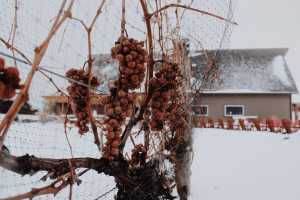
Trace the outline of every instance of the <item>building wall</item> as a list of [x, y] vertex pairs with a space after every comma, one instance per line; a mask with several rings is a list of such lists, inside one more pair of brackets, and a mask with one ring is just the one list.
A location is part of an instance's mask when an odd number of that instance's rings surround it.
[[[68, 111], [68, 114], [72, 114], [73, 113], [70, 107], [68, 110], [68, 104], [66, 103], [55, 103], [51, 102], [53, 103], [47, 103], [47, 108], [46, 112], [49, 114], [62, 115], [66, 114]], [[99, 114], [104, 114], [104, 107], [100, 105], [92, 105], [92, 111], [96, 111], [98, 115]]]
[[287, 119], [291, 118], [291, 94], [201, 94], [201, 96], [196, 98], [194, 104], [199, 104], [208, 105], [208, 117], [215, 119], [224, 118], [224, 105], [245, 105], [245, 116], [256, 116], [265, 118], [273, 116], [282, 119], [286, 118]]

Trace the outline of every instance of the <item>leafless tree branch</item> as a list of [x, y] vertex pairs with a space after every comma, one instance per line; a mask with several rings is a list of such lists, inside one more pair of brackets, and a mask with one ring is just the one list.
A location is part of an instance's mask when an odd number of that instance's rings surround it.
[[235, 22], [230, 20], [223, 17], [210, 12], [198, 9], [184, 5], [176, 4], [170, 4], [166, 5], [150, 14], [149, 15], [148, 17], [150, 18], [155, 15], [164, 10], [171, 8], [178, 8], [178, 7], [186, 9], [200, 13], [206, 15], [228, 22], [235, 25], [239, 25]]
[[[35, 54], [31, 70], [27, 76], [24, 86], [24, 87], [21, 91], [17, 96], [13, 104], [8, 111], [3, 119], [0, 124], [0, 149], [2, 148], [3, 144], [4, 141], [9, 128], [13, 120], [15, 119], [16, 115], [21, 108], [28, 99], [28, 93], [34, 76], [36, 71], [44, 56], [48, 48], [50, 42], [53, 37], [60, 28], [61, 26], [65, 21], [71, 14], [71, 10], [73, 6], [74, 2], [74, 0], [70, 0], [70, 2], [68, 8], [63, 14], [62, 10], [58, 15], [51, 29], [46, 38], [35, 50]], [[66, 3], [64, 0], [61, 7]]]

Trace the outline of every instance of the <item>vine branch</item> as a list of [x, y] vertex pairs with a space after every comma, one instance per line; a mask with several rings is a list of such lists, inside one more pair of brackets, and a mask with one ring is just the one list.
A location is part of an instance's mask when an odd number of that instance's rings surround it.
[[66, 2], [66, 0], [64, 0], [61, 5], [62, 5], [61, 8], [53, 25], [45, 40], [41, 43], [41, 45], [36, 48], [31, 70], [27, 76], [24, 86], [24, 87], [21, 91], [17, 96], [14, 102], [0, 124], [0, 149], [1, 149], [9, 128], [12, 122], [15, 118], [18, 112], [22, 107], [24, 104], [28, 99], [28, 93], [34, 76], [36, 71], [37, 71], [38, 67], [42, 60], [48, 48], [50, 42], [53, 37], [68, 17], [71, 16], [71, 10], [73, 6], [74, 2], [74, 0], [70, 0], [70, 2], [66, 11], [64, 12], [62, 11], [65, 6]]
[[148, 17], [150, 18], [155, 15], [156, 15], [164, 10], [171, 8], [182, 8], [193, 11], [200, 13], [204, 15], [207, 15], [218, 19], [221, 20], [228, 22], [235, 25], [239, 25], [237, 23], [231, 20], [225, 18], [216, 14], [206, 11], [194, 8], [189, 6], [177, 4], [168, 4], [150, 14], [149, 15]]

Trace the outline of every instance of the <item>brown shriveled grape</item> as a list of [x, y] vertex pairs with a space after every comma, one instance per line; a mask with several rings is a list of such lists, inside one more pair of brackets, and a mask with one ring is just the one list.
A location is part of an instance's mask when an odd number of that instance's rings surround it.
[[153, 131], [159, 131], [163, 129], [166, 121], [167, 121], [169, 115], [167, 109], [171, 103], [170, 98], [177, 93], [171, 92], [178, 88], [181, 82], [180, 81], [181, 76], [179, 68], [177, 64], [164, 62], [161, 67], [161, 68], [155, 75], [155, 77], [150, 80], [150, 88], [154, 93], [151, 102], [151, 109], [152, 113], [151, 117], [150, 126]]
[[[79, 129], [79, 132], [81, 135], [88, 132], [89, 130], [88, 124], [89, 122], [89, 113], [88, 106], [90, 99], [90, 95], [89, 88], [86, 87], [73, 82], [72, 82], [70, 86], [66, 87], [71, 99], [71, 108], [73, 112], [76, 116], [77, 118], [76, 125]], [[84, 70], [76, 69], [69, 69], [71, 70], [67, 71], [66, 76], [71, 79], [87, 84], [89, 83], [89, 79], [88, 75]], [[99, 86], [99, 83], [96, 77], [92, 77], [91, 82], [91, 87], [95, 87]]]
[[119, 78], [110, 86], [111, 90], [111, 94], [109, 100], [105, 101], [105, 112], [108, 118], [105, 122], [106, 135], [106, 139], [105, 148], [103, 148], [103, 156], [109, 159], [113, 159], [119, 155], [119, 146], [121, 142], [121, 134], [122, 130], [121, 127], [126, 118], [131, 116], [133, 112], [133, 107], [135, 98], [134, 95], [129, 92], [129, 90], [133, 90], [139, 88], [145, 76], [145, 66], [147, 58], [147, 53], [144, 47], [143, 48], [143, 43], [131, 38], [122, 37], [116, 42], [115, 46], [111, 50], [112, 58], [119, 62]]
[[23, 87], [24, 86], [20, 84], [21, 79], [20, 78], [19, 70], [15, 67], [9, 67], [5, 66], [5, 60], [2, 58], [0, 58], [0, 99], [9, 99], [15, 96], [16, 94], [16, 90], [18, 89], [22, 89]]

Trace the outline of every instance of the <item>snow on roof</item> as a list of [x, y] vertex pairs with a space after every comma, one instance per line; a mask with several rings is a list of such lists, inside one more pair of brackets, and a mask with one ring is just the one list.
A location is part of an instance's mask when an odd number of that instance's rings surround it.
[[[111, 58], [111, 54], [96, 54], [98, 55], [94, 55], [95, 59], [94, 65], [95, 65], [94, 69], [93, 67], [94, 73], [97, 77], [100, 83], [100, 86], [97, 88], [104, 94], [108, 94], [109, 92], [109, 86], [108, 88], [109, 83], [113, 81], [118, 79], [119, 72], [118, 63], [117, 61]], [[143, 92], [144, 88], [142, 87], [140, 88], [135, 90], [135, 92]]]
[[118, 63], [114, 60], [112, 59], [110, 54], [97, 54], [99, 55], [95, 55], [95, 62], [94, 73], [98, 78], [100, 82], [100, 85], [98, 89], [105, 94], [109, 92], [108, 86], [109, 82], [117, 79], [118, 75]]
[[279, 48], [275, 49], [244, 49], [218, 50], [198, 51], [190, 53], [193, 71], [197, 71], [197, 72], [192, 79], [192, 83], [194, 83], [196, 89], [200, 85], [207, 63], [207, 55], [210, 57], [215, 58], [218, 76], [215, 80], [203, 84], [202, 90], [206, 93], [298, 93], [298, 91], [294, 80], [288, 68], [285, 58], [285, 55], [289, 49]]

